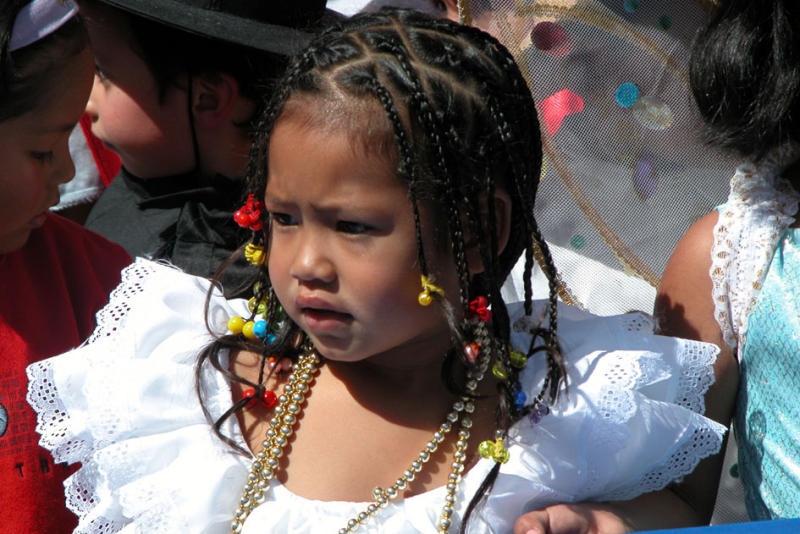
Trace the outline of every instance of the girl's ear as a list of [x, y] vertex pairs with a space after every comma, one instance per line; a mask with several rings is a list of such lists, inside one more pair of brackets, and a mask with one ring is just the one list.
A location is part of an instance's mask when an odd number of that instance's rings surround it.
[[[495, 214], [495, 227], [497, 238], [498, 256], [502, 253], [507, 245], [510, 237], [511, 215], [511, 209], [512, 205], [510, 196], [504, 190], [496, 189], [493, 198]], [[466, 252], [470, 275], [480, 274], [484, 269], [477, 240], [471, 233], [467, 233]], [[482, 226], [487, 227], [485, 219], [488, 215], [488, 207], [482, 197], [481, 202], [481, 216], [484, 220]]]
[[216, 73], [212, 74], [195, 76], [192, 80], [192, 107], [195, 123], [198, 127], [215, 128], [226, 122], [230, 121], [239, 97], [239, 85], [235, 78], [226, 74]]

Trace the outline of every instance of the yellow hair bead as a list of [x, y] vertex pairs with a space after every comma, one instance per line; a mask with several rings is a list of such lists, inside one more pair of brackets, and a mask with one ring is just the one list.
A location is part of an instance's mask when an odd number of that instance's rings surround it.
[[241, 332], [246, 338], [250, 339], [254, 339], [257, 337], [254, 331], [254, 321], [247, 321], [243, 326]]
[[421, 282], [423, 290], [418, 296], [418, 301], [420, 305], [427, 306], [431, 304], [433, 300], [433, 293], [437, 294], [443, 297], [444, 295], [444, 290], [432, 283], [426, 275], [421, 275]]
[[510, 454], [507, 448], [505, 448], [502, 437], [498, 437], [494, 442], [490, 440], [486, 440], [480, 443], [478, 448], [478, 452], [481, 457], [487, 459], [491, 459], [498, 463], [503, 464], [509, 461]]
[[264, 251], [263, 247], [259, 246], [250, 243], [246, 245], [244, 253], [246, 259], [250, 264], [258, 266], [264, 264], [267, 258], [267, 255]]
[[493, 375], [499, 379], [504, 380], [508, 378], [508, 373], [503, 365], [500, 361], [496, 361], [493, 365], [491, 370]]
[[527, 356], [520, 351], [516, 350], [511, 350], [509, 356], [509, 358], [512, 366], [519, 369], [524, 368], [527, 362]]
[[237, 316], [233, 316], [228, 320], [227, 326], [228, 330], [234, 334], [240, 334], [245, 323], [244, 318]]

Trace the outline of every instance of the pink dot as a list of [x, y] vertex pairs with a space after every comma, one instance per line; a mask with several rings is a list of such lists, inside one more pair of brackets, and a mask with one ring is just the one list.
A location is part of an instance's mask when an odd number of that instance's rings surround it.
[[568, 33], [563, 27], [554, 22], [545, 21], [537, 24], [531, 32], [531, 39], [536, 48], [543, 51], [552, 56], [560, 56], [568, 54], [571, 50], [571, 41]]

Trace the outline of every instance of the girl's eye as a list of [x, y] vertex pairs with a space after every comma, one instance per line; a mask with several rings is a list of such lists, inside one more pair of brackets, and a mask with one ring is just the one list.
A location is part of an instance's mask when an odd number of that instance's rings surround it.
[[365, 224], [356, 222], [348, 221], [338, 221], [336, 224], [337, 230], [344, 233], [353, 234], [362, 234], [367, 232], [372, 228]]
[[296, 225], [297, 223], [296, 219], [290, 215], [285, 213], [281, 213], [271, 212], [269, 215], [270, 219], [275, 223], [280, 226], [289, 226]]
[[54, 155], [53, 151], [30, 151], [30, 156], [35, 160], [42, 163], [50, 163], [54, 160]]
[[97, 75], [100, 79], [102, 81], [104, 81], [108, 79], [108, 77], [104, 70], [98, 65], [95, 65], [95, 71]]

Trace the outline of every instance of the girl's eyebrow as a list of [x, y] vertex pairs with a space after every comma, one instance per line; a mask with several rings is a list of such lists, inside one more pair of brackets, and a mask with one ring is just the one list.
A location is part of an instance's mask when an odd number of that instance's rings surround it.
[[72, 123], [65, 123], [54, 127], [47, 130], [48, 131], [62, 133], [69, 132], [73, 130], [77, 123], [77, 121]]
[[71, 132], [76, 125], [77, 125], [78, 121], [73, 122], [67, 122], [59, 124], [49, 125], [44, 125], [40, 128], [37, 128], [31, 131], [41, 134], [64, 133]]

